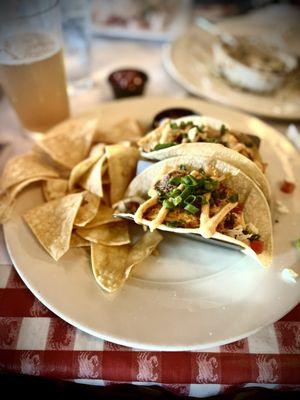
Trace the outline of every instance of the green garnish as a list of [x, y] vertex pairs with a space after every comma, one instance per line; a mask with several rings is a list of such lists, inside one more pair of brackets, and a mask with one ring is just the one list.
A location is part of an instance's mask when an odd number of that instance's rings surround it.
[[229, 201], [232, 203], [238, 202], [238, 194], [236, 193], [234, 194], [229, 197]]
[[174, 198], [180, 195], [181, 193], [182, 192], [178, 189], [177, 188], [173, 189], [170, 193], [170, 197]]
[[199, 210], [200, 209], [191, 204], [188, 204], [183, 208], [187, 211], [192, 214], [196, 214]]
[[227, 129], [225, 125], [223, 124], [222, 123], [220, 130], [220, 132], [222, 135], [226, 133]]
[[195, 202], [197, 197], [194, 195], [190, 195], [185, 199], [184, 203], [185, 205], [187, 204], [191, 204]]
[[166, 226], [171, 227], [184, 227], [184, 226], [181, 222], [177, 221], [166, 221]]
[[181, 195], [182, 199], [184, 199], [188, 197], [190, 195], [191, 191], [189, 187], [187, 187], [182, 191]]
[[178, 196], [174, 198], [173, 202], [174, 206], [178, 206], [181, 202], [182, 204], [182, 200], [183, 200], [181, 196]]
[[178, 126], [176, 123], [172, 122], [170, 124], [171, 129], [175, 130], [176, 128], [177, 130]]
[[163, 149], [177, 145], [177, 143], [173, 142], [169, 142], [171, 143], [159, 143], [156, 145], [155, 146], [151, 151], [154, 151]]
[[181, 178], [180, 178], [176, 176], [172, 177], [171, 179], [169, 179], [168, 183], [171, 185], [176, 185], [176, 186], [180, 185], [181, 181]]
[[172, 200], [173, 199], [167, 199], [163, 201], [163, 207], [167, 209], [172, 209], [174, 208], [174, 204]]
[[188, 170], [187, 169], [186, 165], [182, 164], [179, 166], [180, 171], [181, 170], [184, 171]]
[[300, 249], [300, 238], [298, 238], [298, 239], [294, 241], [294, 245], [299, 251]]

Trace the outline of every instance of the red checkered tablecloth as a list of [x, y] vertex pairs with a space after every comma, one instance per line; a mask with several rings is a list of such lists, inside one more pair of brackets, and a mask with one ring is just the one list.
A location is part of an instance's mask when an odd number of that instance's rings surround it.
[[246, 339], [205, 351], [171, 352], [156, 352], [142, 351], [117, 345], [91, 336], [66, 323], [41, 304], [27, 288], [11, 265], [0, 265], [0, 371], [13, 372], [51, 377], [105, 385], [112, 382], [157, 383], [165, 386], [179, 393], [201, 396], [221, 392], [235, 386], [263, 385], [267, 387], [300, 389], [300, 304], [279, 321], [263, 329]]

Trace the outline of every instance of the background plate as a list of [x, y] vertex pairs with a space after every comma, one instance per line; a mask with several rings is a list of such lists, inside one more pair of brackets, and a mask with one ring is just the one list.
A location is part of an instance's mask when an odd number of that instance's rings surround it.
[[[170, 44], [165, 45], [163, 52], [163, 58], [165, 67], [171, 76], [181, 85], [191, 93], [227, 105], [261, 116], [280, 119], [300, 119], [300, 83], [298, 78], [297, 84], [294, 82], [286, 85], [274, 93], [263, 95], [243, 91], [230, 85], [223, 79], [217, 76], [211, 52], [211, 46], [215, 38], [203, 30], [195, 27], [191, 29]], [[249, 31], [243, 32], [237, 31], [246, 35], [250, 33]]]
[[285, 178], [293, 180], [300, 175], [300, 163], [298, 155], [290, 143], [274, 129], [257, 119], [219, 106], [192, 99], [148, 98], [137, 99], [106, 103], [91, 112], [103, 116], [103, 125], [109, 125], [127, 116], [136, 117], [147, 125], [157, 112], [167, 107], [184, 106], [223, 120], [236, 128], [259, 135], [262, 139], [262, 158], [269, 163], [268, 174], [274, 195], [284, 201], [291, 212], [278, 217], [280, 222], [274, 225], [275, 247], [275, 259], [271, 268], [263, 269], [252, 260], [241, 253], [166, 235], [160, 247], [160, 256], [152, 256], [134, 270], [133, 276], [118, 293], [111, 295], [104, 293], [94, 280], [87, 252], [83, 249], [72, 249], [57, 263], [53, 261], [37, 242], [19, 215], [42, 200], [39, 187], [31, 187], [19, 197], [15, 216], [4, 228], [6, 243], [13, 262], [22, 279], [39, 300], [55, 313], [71, 324], [93, 335], [117, 343], [138, 348], [156, 350], [182, 350], [207, 348], [237, 340], [280, 318], [298, 303], [300, 296], [300, 283], [288, 283], [281, 278], [281, 268], [289, 267], [300, 273], [300, 253], [292, 246], [291, 241], [299, 236], [298, 223], [300, 219], [299, 183], [293, 195], [285, 195], [278, 190], [278, 182]]

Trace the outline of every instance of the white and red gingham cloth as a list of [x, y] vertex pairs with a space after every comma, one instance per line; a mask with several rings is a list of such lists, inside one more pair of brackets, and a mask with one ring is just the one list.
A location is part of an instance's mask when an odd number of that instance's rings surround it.
[[221, 392], [235, 386], [259, 385], [274, 388], [300, 389], [300, 304], [280, 320], [246, 339], [205, 351], [169, 352], [148, 352], [125, 347], [95, 338], [73, 327], [55, 315], [37, 300], [20, 279], [12, 265], [0, 265], [0, 371], [43, 376], [105, 385], [112, 382], [155, 383], [163, 385], [178, 393], [203, 396]]

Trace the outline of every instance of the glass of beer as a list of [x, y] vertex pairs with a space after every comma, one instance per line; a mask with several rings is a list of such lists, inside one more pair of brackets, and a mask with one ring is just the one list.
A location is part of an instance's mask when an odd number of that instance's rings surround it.
[[62, 45], [61, 26], [59, 4], [59, 0], [24, 0], [0, 2], [0, 83], [19, 117], [25, 129], [36, 132], [44, 132], [69, 116], [69, 106], [67, 94]]

